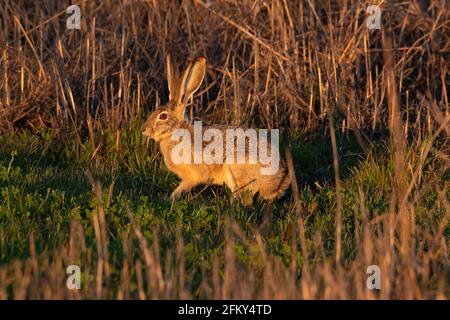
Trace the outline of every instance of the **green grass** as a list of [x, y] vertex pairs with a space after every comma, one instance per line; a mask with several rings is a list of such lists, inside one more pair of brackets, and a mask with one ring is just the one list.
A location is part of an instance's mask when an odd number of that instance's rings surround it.
[[[248, 208], [230, 200], [230, 191], [220, 187], [205, 188], [200, 186], [172, 206], [167, 197], [177, 184], [177, 178], [166, 169], [154, 143], [147, 144], [136, 129], [131, 126], [122, 133], [119, 151], [116, 147], [112, 133], [106, 133], [95, 143], [101, 147], [92, 160], [93, 147], [90, 141], [79, 144], [75, 138], [61, 139], [46, 131], [39, 135], [23, 132], [0, 137], [0, 266], [9, 264], [15, 259], [24, 259], [30, 256], [28, 237], [33, 233], [38, 253], [50, 251], [68, 242], [71, 219], [79, 220], [83, 225], [87, 246], [95, 250], [95, 236], [92, 221], [97, 201], [85, 172], [89, 169], [102, 184], [104, 201], [108, 202], [109, 187], [114, 180], [112, 195], [105, 210], [108, 231], [110, 235], [109, 249], [112, 256], [122, 256], [121, 234], [130, 229], [126, 206], [131, 209], [143, 233], [150, 242], [157, 231], [162, 253], [174, 246], [177, 233], [181, 231], [185, 245], [185, 258], [194, 289], [200, 282], [202, 267], [210, 268], [214, 256], [220, 253], [224, 245], [224, 229], [229, 217], [236, 221], [245, 233], [261, 225], [266, 204], [257, 202], [254, 207]], [[333, 178], [331, 148], [328, 141], [315, 137], [294, 140], [293, 150], [300, 187], [301, 200], [308, 216], [306, 230], [309, 241], [313, 241], [315, 232], [321, 234], [326, 255], [332, 254], [334, 249], [335, 193]], [[355, 212], [359, 214], [359, 188], [365, 192], [366, 206], [373, 215], [388, 210], [391, 191], [392, 166], [387, 155], [363, 157], [354, 142], [343, 137], [342, 159], [343, 195], [344, 206], [343, 219], [343, 235], [344, 261], [352, 258], [356, 250], [354, 217]], [[293, 240], [290, 236], [290, 229], [297, 218], [290, 194], [275, 204], [272, 221], [264, 232], [266, 248], [287, 263], [291, 256]], [[235, 247], [236, 255], [241, 262], [253, 268], [261, 268], [259, 256], [238, 242]], [[432, 215], [423, 220], [431, 226], [436, 221], [432, 218], [444, 215], [444, 209], [431, 208], [433, 201], [425, 201], [420, 209]], [[437, 196], [432, 192], [426, 198]], [[301, 264], [301, 252], [298, 258]]]

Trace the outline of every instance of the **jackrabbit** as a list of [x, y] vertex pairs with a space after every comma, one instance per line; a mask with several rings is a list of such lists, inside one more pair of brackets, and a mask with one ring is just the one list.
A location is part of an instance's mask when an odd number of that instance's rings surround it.
[[[181, 163], [173, 158], [173, 152], [179, 142], [173, 136], [177, 130], [183, 130], [191, 134], [195, 134], [194, 126], [188, 122], [185, 113], [186, 105], [191, 97], [199, 88], [205, 75], [206, 67], [206, 61], [205, 57], [199, 57], [190, 62], [180, 77], [177, 69], [174, 65], [172, 58], [169, 54], [166, 59], [166, 68], [169, 92], [169, 102], [164, 106], [153, 111], [142, 126], [143, 134], [159, 143], [161, 152], [164, 158], [165, 163], [169, 170], [173, 172], [181, 178], [181, 182], [171, 195], [172, 202], [185, 192], [200, 184], [227, 185], [236, 197], [240, 198], [246, 205], [251, 205], [255, 194], [259, 192], [259, 196], [265, 200], [270, 202], [282, 196], [289, 187], [290, 181], [285, 163], [279, 158], [276, 172], [268, 175], [261, 174], [262, 164], [248, 161], [250, 144], [244, 145], [245, 163], [233, 163], [226, 161], [212, 163], [206, 161], [185, 163]], [[227, 129], [237, 129], [230, 126], [213, 125], [208, 127], [202, 127], [202, 133], [209, 129], [216, 130], [215, 132], [226, 134]], [[276, 151], [279, 156], [278, 145], [267, 146], [271, 154]], [[195, 157], [194, 153], [199, 152], [198, 147], [187, 148], [192, 152], [188, 158]], [[203, 140], [200, 147], [204, 147]], [[239, 150], [232, 150], [233, 154]]]

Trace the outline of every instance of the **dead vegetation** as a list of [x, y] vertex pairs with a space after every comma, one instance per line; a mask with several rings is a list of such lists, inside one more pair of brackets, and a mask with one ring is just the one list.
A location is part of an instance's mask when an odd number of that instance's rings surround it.
[[[450, 41], [450, 10], [446, 1], [377, 1], [382, 11], [382, 30], [368, 30], [365, 23], [367, 6], [373, 2], [348, 0], [334, 1], [201, 1], [146, 1], [128, 0], [78, 1], [82, 11], [81, 30], [68, 30], [65, 24], [68, 1], [47, 1], [5, 0], [0, 10], [0, 133], [29, 131], [38, 135], [50, 128], [58, 140], [74, 136], [81, 143], [87, 139], [92, 143], [92, 160], [97, 163], [105, 160], [101, 137], [106, 132], [113, 132], [116, 147], [120, 153], [122, 128], [140, 120], [153, 107], [168, 100], [163, 61], [169, 51], [179, 64], [200, 54], [208, 58], [207, 78], [191, 107], [191, 116], [200, 115], [211, 122], [284, 129], [293, 137], [324, 133], [326, 139], [331, 139], [336, 192], [334, 247], [330, 255], [320, 230], [311, 230], [307, 225], [315, 211], [301, 203], [298, 190], [293, 193], [294, 201], [289, 206], [297, 218], [289, 223], [290, 258], [288, 263], [266, 248], [264, 232], [253, 229], [243, 231], [241, 225], [228, 216], [223, 232], [224, 244], [210, 264], [202, 264], [200, 284], [193, 288], [185, 261], [185, 245], [181, 230], [177, 230], [171, 249], [162, 251], [158, 243], [166, 230], [155, 230], [149, 240], [129, 209], [127, 233], [110, 235], [100, 183], [89, 177], [98, 201], [92, 220], [95, 247], [87, 245], [82, 225], [76, 220], [72, 221], [67, 243], [50, 251], [36, 252], [33, 235], [29, 237], [29, 256], [0, 266], [0, 299], [65, 298], [167, 299], [174, 298], [252, 299], [392, 299], [445, 299], [449, 297], [449, 223], [450, 214], [448, 169], [450, 165], [448, 141], [450, 135], [448, 94]], [[367, 194], [359, 186], [357, 206], [354, 213], [354, 252], [348, 253], [342, 243], [348, 231], [343, 229], [345, 197], [341, 180], [339, 136], [355, 138], [364, 158], [371, 159], [375, 143], [387, 141], [393, 165], [392, 191], [389, 206], [384, 212], [371, 212], [366, 203]], [[80, 292], [65, 289], [65, 265], [83, 264], [84, 286]], [[420, 224], [425, 213], [417, 205], [431, 193], [435, 194], [433, 208], [442, 212], [432, 226]], [[367, 265], [380, 265], [382, 277], [381, 291], [366, 289]], [[250, 264], [242, 264], [235, 252], [235, 243], [241, 243], [252, 258]], [[110, 237], [120, 237], [122, 244], [118, 254], [109, 252]]]

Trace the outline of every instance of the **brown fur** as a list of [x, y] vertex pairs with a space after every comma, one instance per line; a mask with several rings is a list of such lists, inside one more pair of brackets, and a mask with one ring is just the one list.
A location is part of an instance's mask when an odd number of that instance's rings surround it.
[[[252, 203], [254, 195], [259, 192], [260, 197], [268, 201], [273, 201], [282, 196], [288, 188], [290, 183], [289, 176], [284, 161], [280, 160], [279, 171], [273, 175], [260, 175], [261, 164], [225, 164], [175, 164], [171, 158], [171, 151], [178, 142], [171, 139], [173, 131], [180, 128], [189, 129], [193, 138], [193, 128], [185, 119], [185, 107], [189, 99], [199, 87], [204, 77], [206, 66], [206, 59], [200, 57], [190, 62], [180, 79], [170, 56], [166, 60], [167, 68], [167, 73], [170, 95], [169, 102], [166, 106], [158, 108], [151, 114], [142, 126], [143, 134], [158, 142], [167, 168], [180, 177], [181, 181], [178, 187], [173, 192], [171, 197], [174, 201], [183, 193], [200, 184], [225, 185], [248, 206]], [[225, 134], [226, 128], [235, 128], [224, 126], [211, 126], [220, 130]], [[203, 127], [204, 131], [209, 127]], [[193, 146], [191, 152], [195, 152]]]

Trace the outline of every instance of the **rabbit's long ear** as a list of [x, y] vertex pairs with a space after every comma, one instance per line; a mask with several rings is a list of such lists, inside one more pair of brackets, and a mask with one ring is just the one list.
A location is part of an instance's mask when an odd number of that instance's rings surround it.
[[167, 77], [169, 92], [169, 100], [171, 101], [176, 100], [178, 99], [178, 95], [179, 75], [178, 70], [174, 64], [173, 60], [170, 54], [169, 53], [166, 57], [166, 69]]
[[201, 84], [205, 75], [206, 67], [206, 59], [203, 57], [199, 57], [189, 63], [189, 64], [185, 70], [181, 79], [180, 84], [178, 96], [177, 98], [178, 100], [177, 106], [175, 112], [179, 117], [184, 118], [184, 112], [186, 104], [192, 95], [197, 91]]

